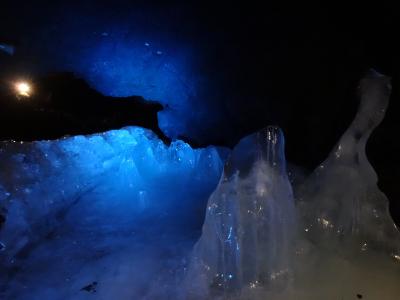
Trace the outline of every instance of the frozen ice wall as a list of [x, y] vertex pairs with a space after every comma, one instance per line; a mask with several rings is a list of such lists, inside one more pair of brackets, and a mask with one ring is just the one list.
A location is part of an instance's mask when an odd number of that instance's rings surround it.
[[[91, 293], [80, 289], [93, 281], [99, 282], [98, 290], [106, 283], [119, 288], [117, 277], [125, 280], [139, 276], [144, 281], [145, 275], [137, 271], [134, 275], [118, 268], [137, 261], [141, 251], [137, 249], [144, 239], [148, 240], [146, 252], [152, 253], [152, 249], [164, 249], [162, 245], [178, 243], [166, 237], [176, 227], [183, 236], [201, 224], [205, 202], [219, 180], [226, 150], [213, 147], [195, 150], [179, 140], [166, 147], [151, 131], [134, 127], [94, 135], [69, 137], [55, 141], [42, 141], [31, 143], [1, 143], [0, 148], [0, 211], [1, 217], [0, 240], [2, 244], [0, 251], [0, 299], [77, 299]], [[148, 262], [137, 268], [150, 269], [152, 264]], [[155, 227], [162, 228], [163, 232], [154, 237]], [[112, 272], [104, 274], [104, 268], [115, 268]], [[99, 277], [106, 275], [108, 279], [100, 282]], [[102, 297], [110, 297], [103, 289]]]

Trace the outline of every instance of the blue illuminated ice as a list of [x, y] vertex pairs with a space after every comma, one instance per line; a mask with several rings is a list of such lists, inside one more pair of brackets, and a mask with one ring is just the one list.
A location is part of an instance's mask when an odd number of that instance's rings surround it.
[[[218, 182], [227, 150], [213, 147], [194, 150], [185, 142], [175, 141], [168, 147], [149, 130], [136, 127], [127, 128], [88, 136], [68, 137], [54, 141], [42, 141], [30, 143], [2, 143], [0, 147], [0, 214], [5, 220], [0, 229], [0, 240], [5, 247], [0, 253], [0, 299], [80, 299], [88, 293], [80, 288], [98, 280], [102, 299], [109, 299], [110, 292], [133, 296], [137, 293], [136, 288], [120, 287], [139, 275], [144, 281], [144, 270], [141, 275], [135, 268], [145, 268], [150, 273], [162, 265], [140, 258], [146, 253], [168, 257], [169, 242], [180, 244], [168, 235], [173, 229], [182, 227], [181, 234], [191, 233], [201, 221], [206, 200]], [[147, 241], [146, 250], [142, 250], [143, 239]], [[135, 286], [140, 288], [140, 278]], [[158, 234], [152, 239], [155, 230]], [[155, 261], [161, 258], [152, 256]], [[145, 266], [140, 265], [145, 260]]]
[[4, 51], [6, 53], [10, 55], [13, 55], [15, 50], [13, 45], [4, 44], [0, 43], [0, 51]]

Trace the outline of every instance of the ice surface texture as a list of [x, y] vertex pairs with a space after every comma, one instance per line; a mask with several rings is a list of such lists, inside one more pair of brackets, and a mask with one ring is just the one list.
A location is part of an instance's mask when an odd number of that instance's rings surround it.
[[[131, 247], [139, 248], [138, 235], [149, 240], [147, 252], [167, 244], [165, 235], [175, 227], [184, 225], [188, 229], [201, 223], [201, 213], [209, 195], [218, 183], [223, 165], [221, 157], [225, 150], [212, 147], [194, 150], [186, 143], [179, 141], [173, 142], [169, 147], [162, 143], [151, 131], [135, 127], [131, 127], [95, 135], [70, 137], [55, 141], [43, 141], [31, 143], [1, 143], [0, 148], [0, 228], [0, 299], [78, 299], [86, 294], [79, 289], [104, 276], [104, 268], [114, 268], [106, 281], [115, 288], [119, 286], [115, 273], [126, 280], [134, 276], [128, 271], [119, 270], [122, 265], [129, 266], [128, 261], [133, 262], [140, 251]], [[164, 231], [152, 240], [154, 224], [160, 224]], [[109, 299], [110, 295], [103, 291], [101, 299]], [[100, 282], [97, 290], [104, 286], [104, 282]], [[145, 268], [151, 269], [150, 263]]]
[[269, 284], [270, 280], [284, 277], [286, 281], [290, 275], [290, 252], [294, 249], [293, 236], [295, 228], [295, 209], [291, 186], [286, 173], [286, 166], [284, 152], [284, 140], [282, 131], [275, 127], [269, 127], [245, 138], [236, 146], [225, 167], [219, 186], [209, 199], [206, 218], [201, 238], [195, 247], [193, 260], [189, 270], [189, 280], [195, 284], [189, 294], [193, 292], [192, 297], [201, 299], [209, 297], [228, 297], [234, 295], [240, 295], [241, 288], [263, 286]]

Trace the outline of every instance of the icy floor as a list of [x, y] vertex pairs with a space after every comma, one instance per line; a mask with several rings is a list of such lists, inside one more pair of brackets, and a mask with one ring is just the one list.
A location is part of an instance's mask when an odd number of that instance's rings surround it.
[[[23, 268], [10, 277], [11, 282], [3, 299], [103, 299], [191, 299], [182, 295], [184, 271], [188, 256], [195, 240], [193, 236], [181, 235], [177, 236], [172, 233], [148, 231], [138, 233], [132, 232], [130, 239], [126, 236], [116, 236], [110, 241], [110, 237], [105, 238], [113, 245], [104, 244], [104, 237], [100, 236], [96, 238], [84, 237], [77, 245], [72, 238], [63, 237], [61, 241], [49, 242], [32, 252], [29, 264], [24, 264]], [[240, 298], [227, 297], [219, 299], [297, 299], [301, 300], [340, 299], [395, 299], [400, 293], [400, 267], [396, 271], [390, 261], [377, 255], [371, 255], [350, 261], [346, 259], [329, 255], [328, 258], [316, 258], [311, 267], [308, 261], [305, 265], [299, 267], [301, 276], [294, 276], [298, 279], [282, 290], [244, 290]], [[95, 248], [91, 248], [92, 243], [98, 244]], [[357, 298], [359, 294], [364, 298]], [[68, 251], [66, 256], [63, 250]]]

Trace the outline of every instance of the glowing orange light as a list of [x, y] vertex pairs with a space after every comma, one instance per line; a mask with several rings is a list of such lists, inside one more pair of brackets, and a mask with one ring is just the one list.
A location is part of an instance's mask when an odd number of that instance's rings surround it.
[[15, 84], [15, 88], [18, 95], [18, 96], [29, 97], [31, 94], [32, 89], [29, 83], [25, 82], [19, 82]]

